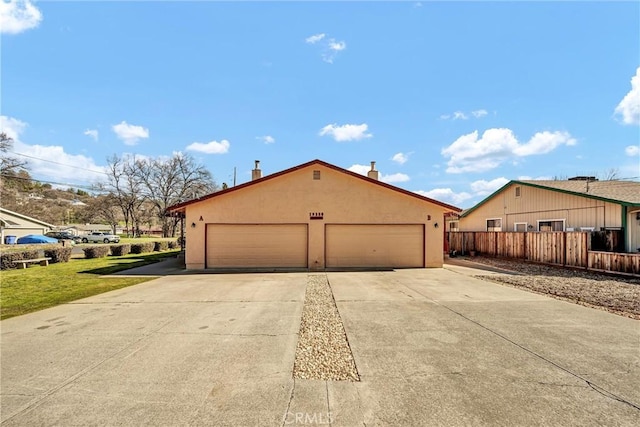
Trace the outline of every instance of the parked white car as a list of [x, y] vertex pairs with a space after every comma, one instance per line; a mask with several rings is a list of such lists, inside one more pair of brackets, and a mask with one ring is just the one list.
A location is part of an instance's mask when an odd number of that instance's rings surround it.
[[119, 243], [120, 237], [116, 235], [106, 233], [98, 232], [93, 232], [86, 235], [81, 236], [81, 242], [84, 243]]

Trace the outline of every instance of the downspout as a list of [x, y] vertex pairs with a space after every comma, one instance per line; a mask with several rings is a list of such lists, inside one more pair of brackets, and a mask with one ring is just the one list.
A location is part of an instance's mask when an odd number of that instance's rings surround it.
[[631, 252], [631, 250], [628, 246], [629, 239], [627, 235], [628, 231], [627, 232], [628, 206], [626, 205], [621, 205], [621, 225], [623, 232], [623, 236], [625, 240], [624, 244], [626, 253], [627, 252]]

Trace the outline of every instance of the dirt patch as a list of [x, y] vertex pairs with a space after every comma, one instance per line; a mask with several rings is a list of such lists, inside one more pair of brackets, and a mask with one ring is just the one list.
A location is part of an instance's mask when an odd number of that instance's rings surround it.
[[591, 272], [511, 260], [477, 257], [472, 261], [494, 267], [519, 273], [518, 275], [477, 275], [478, 278], [525, 289], [582, 305], [605, 310], [620, 315], [635, 319], [640, 320], [640, 278], [614, 276]]

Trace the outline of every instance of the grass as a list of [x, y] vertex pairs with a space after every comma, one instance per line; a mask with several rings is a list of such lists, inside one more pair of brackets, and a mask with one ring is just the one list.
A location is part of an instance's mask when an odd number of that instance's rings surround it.
[[101, 276], [157, 262], [169, 257], [177, 255], [179, 250], [164, 251], [147, 254], [132, 254], [118, 257], [110, 256], [105, 258], [89, 259], [72, 259], [68, 262], [51, 264], [47, 267], [43, 267], [36, 264], [24, 270], [5, 270], [0, 272], [0, 320], [40, 310], [79, 299], [121, 288], [142, 283], [152, 278], [146, 277], [101, 277]]

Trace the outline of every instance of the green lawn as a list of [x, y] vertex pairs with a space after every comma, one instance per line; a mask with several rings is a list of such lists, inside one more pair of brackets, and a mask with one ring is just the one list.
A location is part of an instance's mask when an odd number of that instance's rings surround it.
[[65, 303], [82, 298], [148, 281], [150, 277], [100, 277], [104, 275], [156, 262], [168, 257], [176, 256], [180, 250], [170, 250], [165, 252], [145, 254], [131, 254], [119, 257], [110, 256], [105, 258], [91, 259], [72, 259], [66, 263], [50, 264], [47, 268], [36, 264], [26, 269], [16, 270], [5, 270], [0, 272], [0, 319], [5, 319]]

